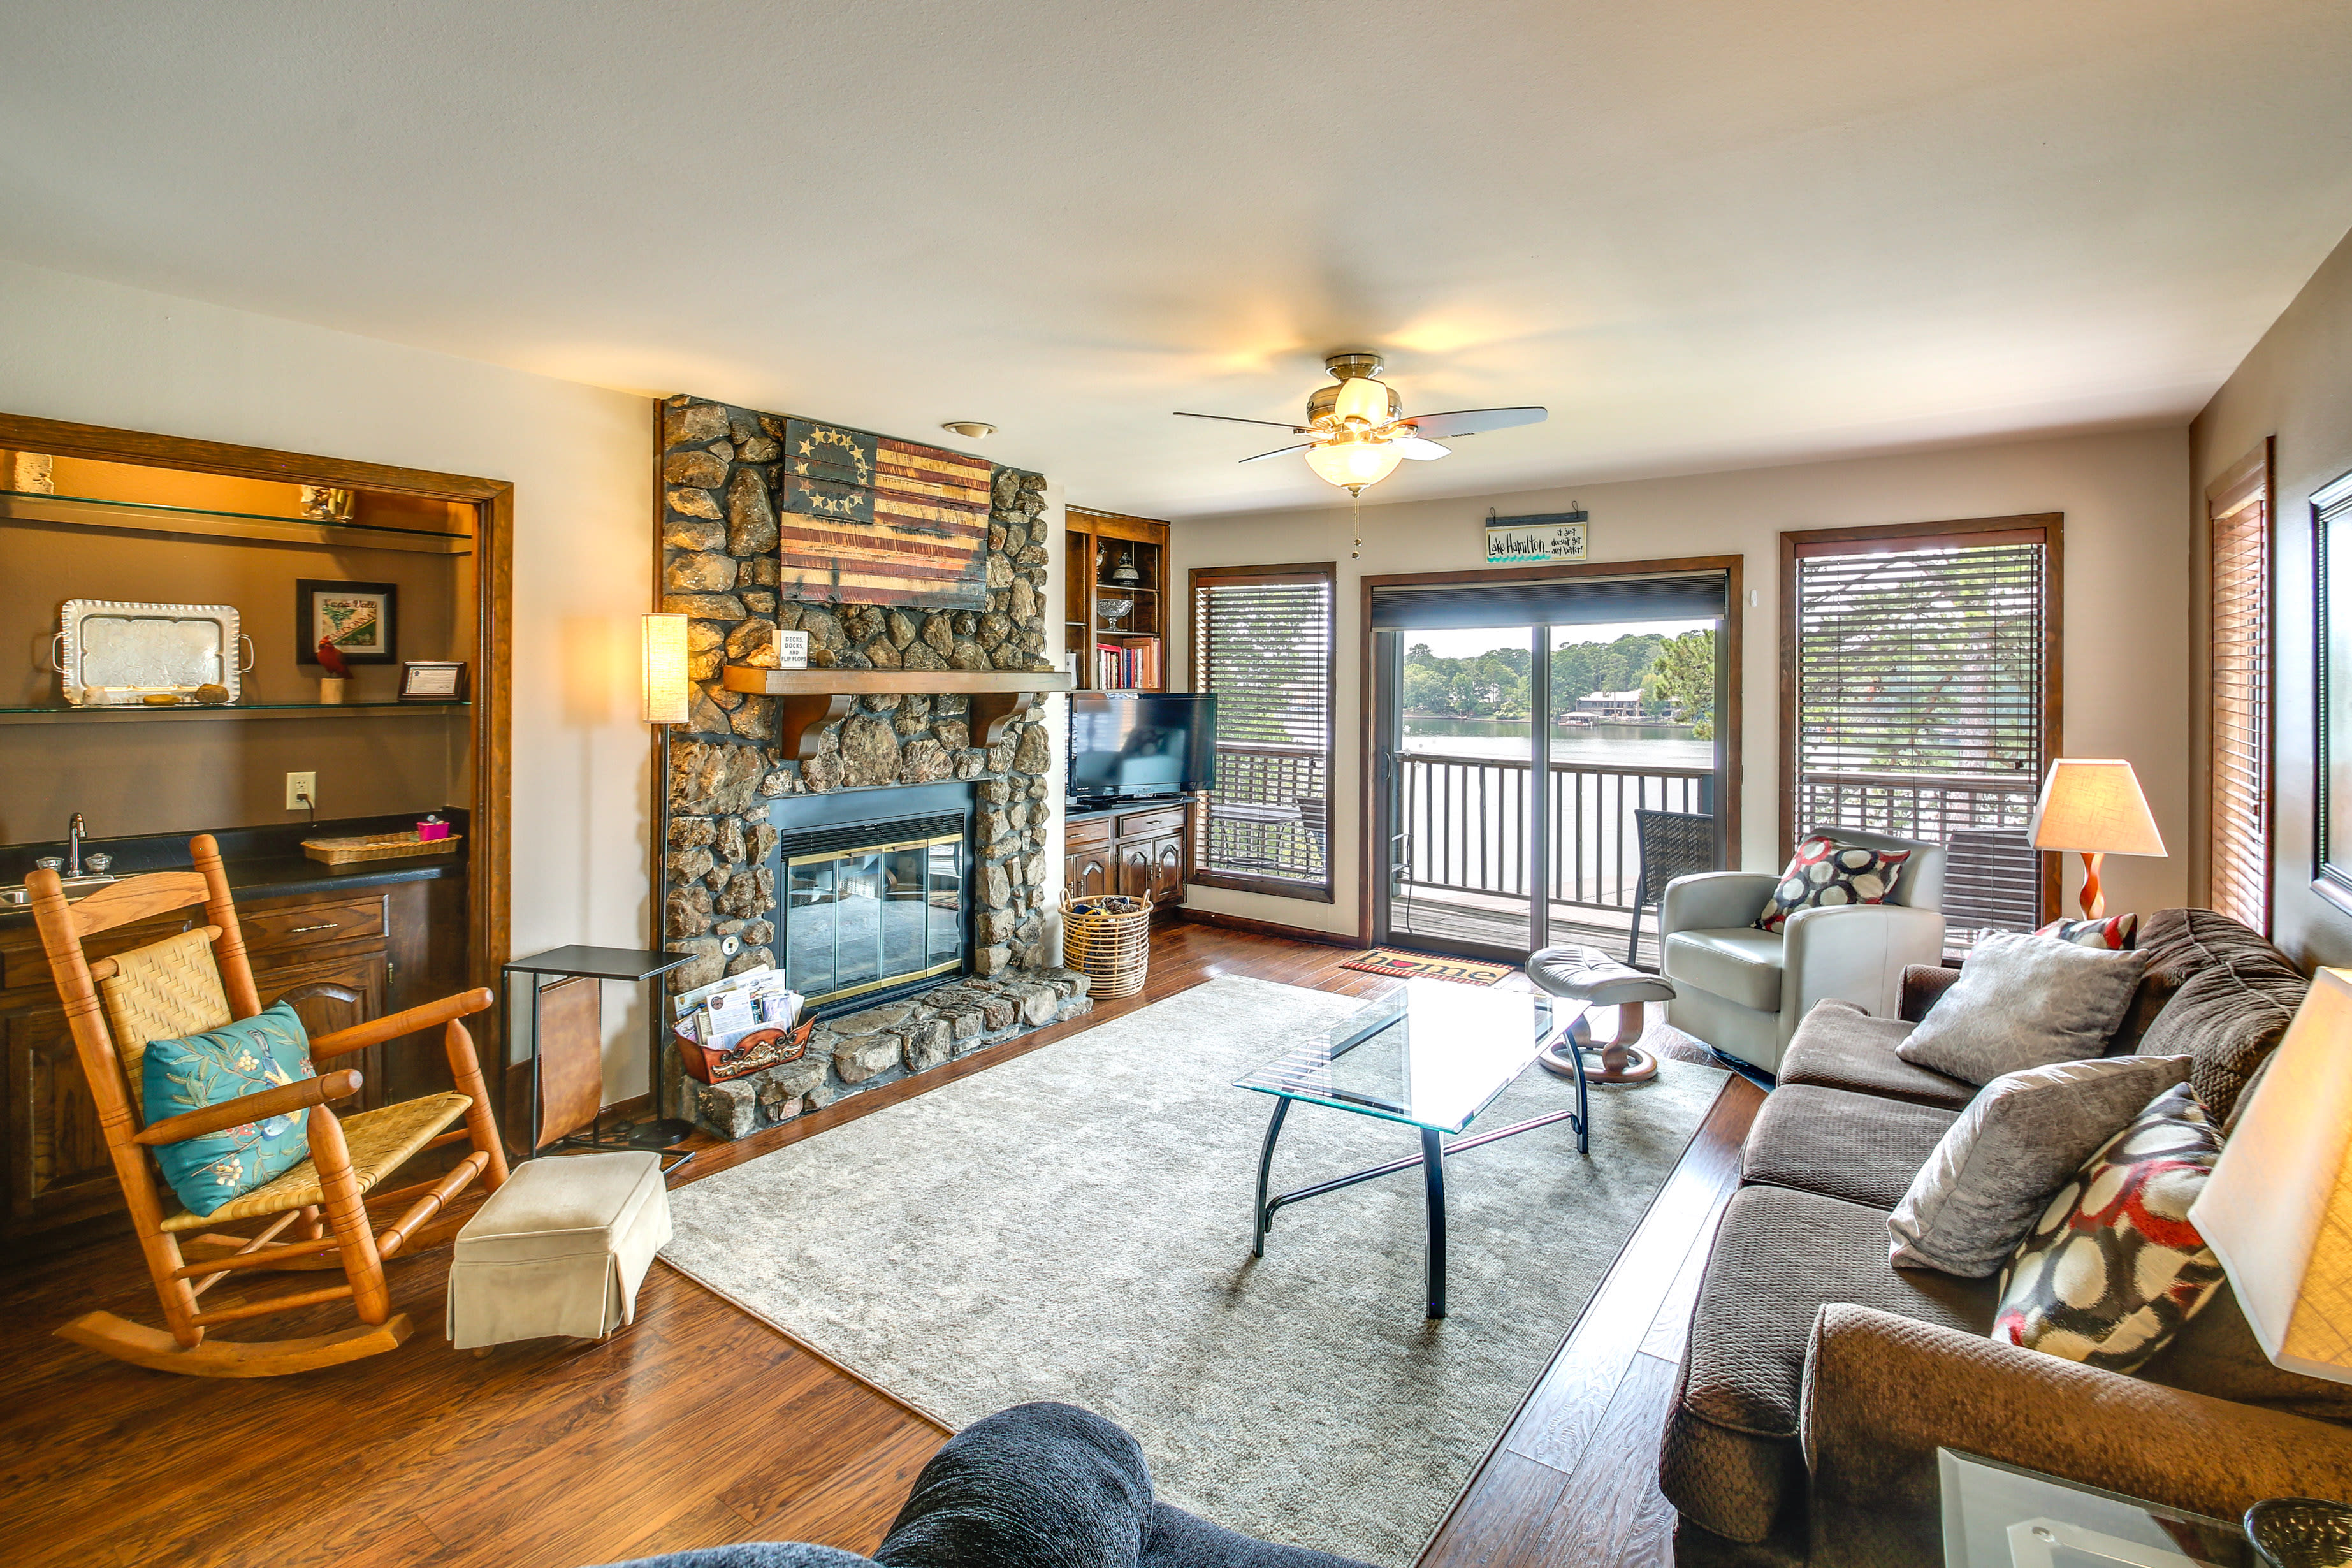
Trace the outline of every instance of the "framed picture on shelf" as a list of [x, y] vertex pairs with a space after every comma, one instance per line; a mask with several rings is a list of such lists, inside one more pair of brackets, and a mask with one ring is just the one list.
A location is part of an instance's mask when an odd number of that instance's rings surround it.
[[441, 702], [464, 700], [466, 694], [467, 664], [462, 661], [423, 660], [404, 663], [399, 700], [404, 701]]
[[298, 664], [319, 665], [318, 647], [321, 641], [331, 642], [347, 663], [388, 665], [397, 661], [397, 585], [392, 584], [304, 579], [296, 581], [295, 637]]

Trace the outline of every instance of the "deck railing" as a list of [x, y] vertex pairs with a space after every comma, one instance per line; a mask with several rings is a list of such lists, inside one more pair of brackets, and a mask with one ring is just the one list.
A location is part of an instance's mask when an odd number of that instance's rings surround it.
[[[1527, 898], [1528, 794], [1533, 769], [1529, 761], [1414, 752], [1399, 755], [1399, 828], [1405, 881], [1413, 889]], [[1633, 813], [1640, 808], [1696, 813], [1712, 810], [1713, 775], [1709, 770], [1676, 768], [1629, 769], [1554, 760], [1549, 763], [1549, 898], [1552, 903], [1630, 912], [1639, 883], [1640, 856]]]
[[1328, 782], [1326, 752], [1312, 748], [1220, 742], [1216, 748], [1216, 786], [1210, 792], [1199, 855], [1200, 868], [1213, 873], [1265, 877], [1308, 883], [1323, 883], [1328, 880]]

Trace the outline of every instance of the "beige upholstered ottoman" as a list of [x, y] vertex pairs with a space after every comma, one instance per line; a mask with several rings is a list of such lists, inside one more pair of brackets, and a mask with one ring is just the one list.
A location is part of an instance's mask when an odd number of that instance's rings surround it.
[[648, 1151], [538, 1158], [517, 1166], [507, 1183], [488, 1199], [457, 1236], [447, 1282], [446, 1329], [453, 1348], [475, 1348], [541, 1336], [602, 1337], [633, 1318], [635, 1290], [657, 1250], [673, 1234], [658, 1155]]

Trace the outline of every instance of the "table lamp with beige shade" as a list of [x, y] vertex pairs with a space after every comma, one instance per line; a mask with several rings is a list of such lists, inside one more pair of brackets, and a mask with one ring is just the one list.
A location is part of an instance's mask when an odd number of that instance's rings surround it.
[[2123, 760], [2063, 759], [2053, 761], [2042, 790], [2031, 833], [2035, 849], [2081, 852], [2086, 876], [2079, 897], [2084, 917], [2097, 919], [2105, 910], [2099, 870], [2105, 854], [2164, 857], [2167, 851], [2130, 763]]

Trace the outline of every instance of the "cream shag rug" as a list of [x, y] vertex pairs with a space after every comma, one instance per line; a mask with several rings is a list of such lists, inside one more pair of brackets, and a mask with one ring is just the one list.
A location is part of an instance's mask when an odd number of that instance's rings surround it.
[[[1671, 1060], [1646, 1088], [1594, 1089], [1592, 1155], [1580, 1159], [1566, 1122], [1524, 1133], [1448, 1161], [1449, 1318], [1423, 1318], [1423, 1191], [1416, 1170], [1298, 1203], [1278, 1215], [1262, 1262], [1249, 1258], [1255, 1162], [1272, 1100], [1230, 1087], [1248, 1068], [1362, 1004], [1344, 996], [1243, 978], [1219, 979], [674, 1192], [675, 1237], [662, 1256], [695, 1279], [951, 1427], [1026, 1400], [1066, 1400], [1115, 1418], [1140, 1440], [1161, 1497], [1239, 1531], [1402, 1568], [1412, 1562], [1589, 1298], [1697, 1126], [1726, 1074]], [[1290, 1113], [1275, 1163], [1277, 1192], [1418, 1152], [1410, 1127], [1302, 1105]], [[1572, 1087], [1534, 1067], [1473, 1125], [1472, 1133], [1567, 1106]]]

